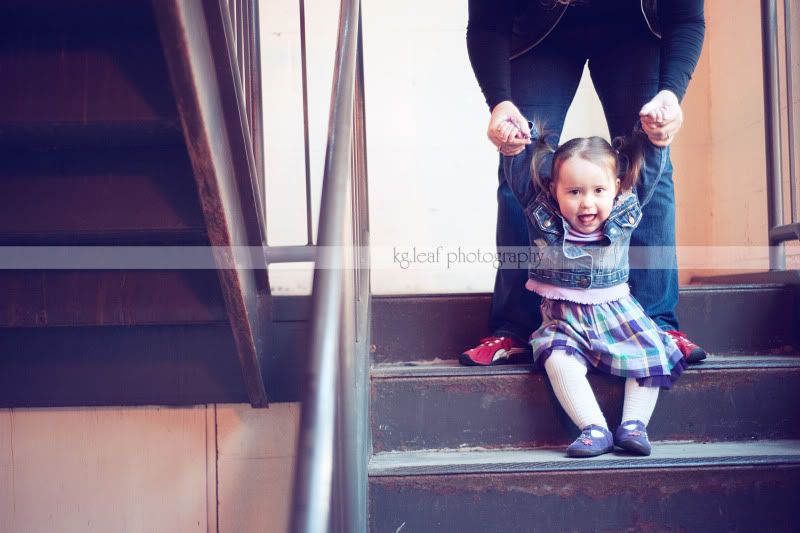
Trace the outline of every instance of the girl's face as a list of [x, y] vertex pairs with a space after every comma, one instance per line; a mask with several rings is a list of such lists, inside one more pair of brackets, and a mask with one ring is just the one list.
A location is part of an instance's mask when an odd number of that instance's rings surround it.
[[602, 228], [610, 213], [615, 199], [619, 191], [620, 180], [613, 175], [611, 165], [599, 165], [576, 155], [561, 162], [555, 181], [551, 186], [551, 193], [556, 200], [562, 215], [574, 230], [587, 234]]

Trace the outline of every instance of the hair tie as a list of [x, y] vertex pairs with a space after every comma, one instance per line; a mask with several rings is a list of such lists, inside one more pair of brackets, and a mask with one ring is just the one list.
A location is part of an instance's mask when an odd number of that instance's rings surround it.
[[555, 152], [559, 146], [560, 135], [553, 133], [549, 133], [542, 136], [540, 142], [542, 142], [548, 147], [551, 152]]
[[630, 167], [630, 160], [627, 154], [623, 153], [616, 149], [615, 150], [617, 153], [617, 157], [618, 165], [617, 163], [618, 173], [618, 177], [621, 178], [627, 174]]
[[543, 178], [542, 181], [548, 181], [552, 179], [552, 171], [554, 152], [548, 152], [542, 156], [539, 162], [537, 170], [537, 174]]

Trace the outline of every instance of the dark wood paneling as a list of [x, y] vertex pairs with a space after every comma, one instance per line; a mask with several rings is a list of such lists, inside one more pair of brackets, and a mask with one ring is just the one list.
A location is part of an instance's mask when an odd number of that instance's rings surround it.
[[0, 328], [90, 325], [129, 325], [228, 322], [216, 272], [203, 270], [165, 271], [145, 270], [137, 271], [25, 271], [6, 270], [0, 272]]
[[[194, 238], [197, 244], [206, 244], [205, 225], [190, 164], [184, 150], [171, 147], [142, 147], [92, 150], [59, 150], [42, 153], [5, 154], [0, 173], [0, 242], [26, 240], [51, 242], [60, 238], [81, 242], [81, 234], [113, 237], [117, 233], [141, 234], [165, 232]], [[126, 242], [122, 236], [114, 242]]]
[[233, 339], [227, 324], [196, 326], [108, 327], [21, 329], [0, 329], [0, 407], [35, 407], [101, 405], [183, 405], [222, 402], [247, 402]]
[[[258, 178], [246, 127], [244, 107], [234, 76], [233, 46], [225, 31], [227, 12], [219, 0], [198, 1], [182, 0], [153, 0], [153, 4], [169, 69], [172, 84], [207, 226], [210, 243], [215, 246], [261, 246], [263, 241], [256, 182]], [[263, 407], [267, 402], [263, 381], [262, 360], [265, 348], [265, 325], [270, 323], [266, 270], [263, 254], [253, 258], [263, 266], [255, 269], [243, 268], [232, 254], [222, 252], [217, 255], [219, 277], [251, 404]]]

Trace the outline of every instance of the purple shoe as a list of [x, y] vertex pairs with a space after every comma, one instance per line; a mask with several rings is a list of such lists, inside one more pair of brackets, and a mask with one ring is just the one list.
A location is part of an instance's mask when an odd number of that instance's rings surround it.
[[621, 448], [627, 451], [638, 455], [649, 456], [651, 452], [651, 447], [644, 423], [638, 420], [629, 420], [622, 423], [615, 432], [614, 439], [614, 443]]
[[567, 448], [567, 455], [570, 457], [592, 457], [604, 454], [613, 450], [614, 444], [612, 435], [608, 429], [595, 425], [591, 425], [583, 428], [581, 435]]

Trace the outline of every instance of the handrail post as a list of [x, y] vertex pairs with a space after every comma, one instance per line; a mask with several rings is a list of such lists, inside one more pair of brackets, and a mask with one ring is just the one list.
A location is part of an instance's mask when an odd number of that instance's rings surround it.
[[[782, 152], [780, 122], [780, 102], [778, 64], [777, 11], [776, 0], [761, 0], [761, 7], [763, 73], [765, 134], [767, 193], [768, 232], [783, 224], [781, 153]], [[769, 238], [769, 267], [771, 271], [785, 270], [785, 262], [784, 245]]]
[[798, 220], [797, 201], [797, 193], [796, 158], [794, 108], [794, 92], [793, 88], [794, 82], [792, 71], [793, 60], [792, 44], [792, 20], [791, 16], [793, 11], [791, 0], [784, 0], [784, 33], [786, 76], [787, 126], [788, 148], [788, 168], [789, 176], [791, 221], [794, 225]]

